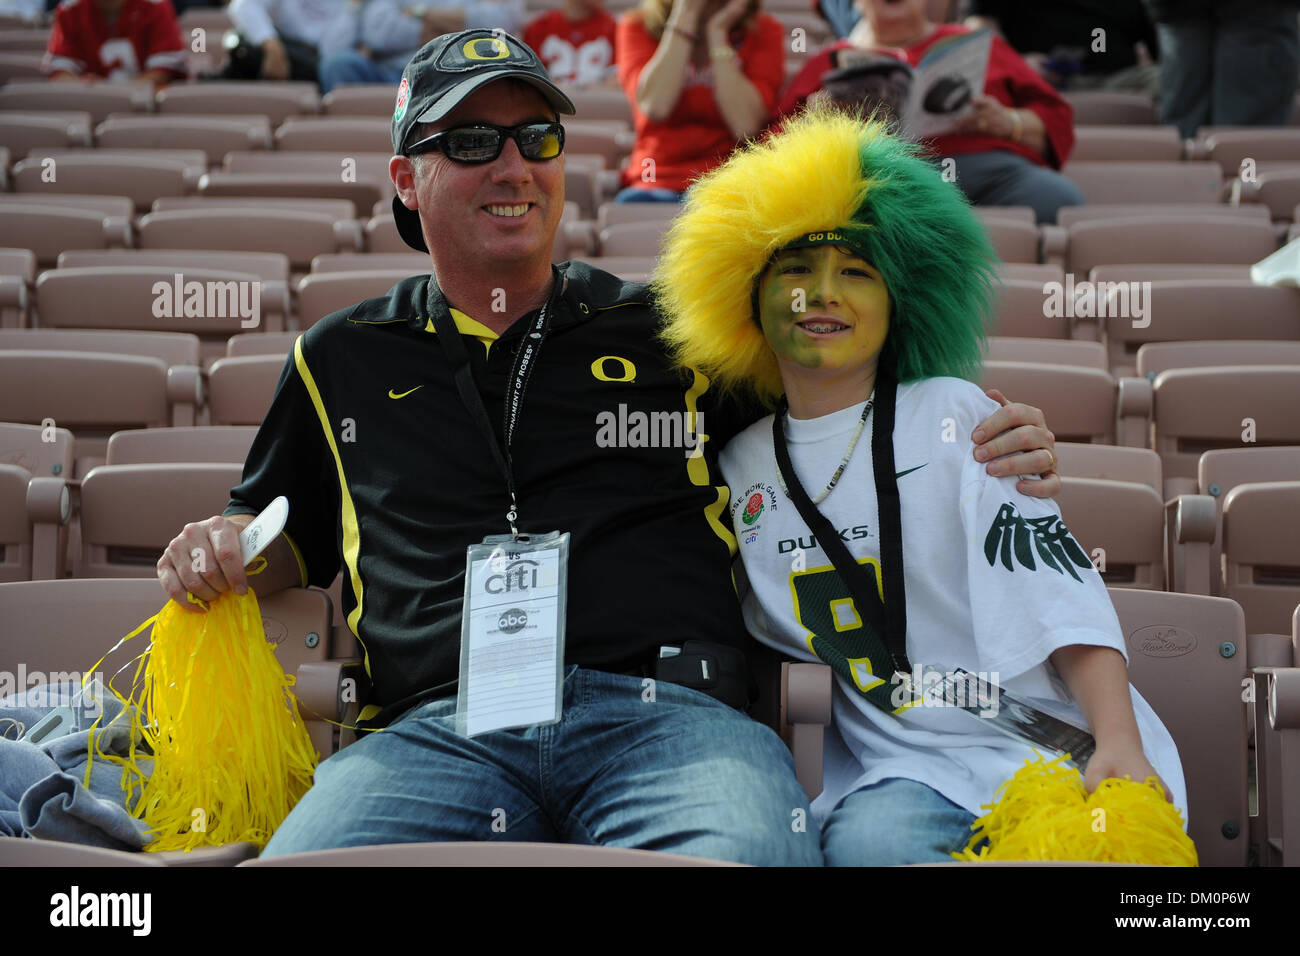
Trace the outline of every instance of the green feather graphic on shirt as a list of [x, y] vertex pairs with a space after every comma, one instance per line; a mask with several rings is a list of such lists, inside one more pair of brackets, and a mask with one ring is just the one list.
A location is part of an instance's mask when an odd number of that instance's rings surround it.
[[1075, 540], [1059, 516], [1052, 515], [1036, 518], [1025, 518], [1019, 514], [1014, 504], [1008, 502], [1001, 506], [989, 529], [984, 542], [984, 553], [991, 567], [1000, 560], [1006, 570], [1015, 572], [1017, 564], [1030, 571], [1038, 570], [1035, 555], [1041, 564], [1064, 575], [1068, 574], [1077, 581], [1082, 581], [1074, 566], [1092, 571], [1093, 566], [1087, 555]]

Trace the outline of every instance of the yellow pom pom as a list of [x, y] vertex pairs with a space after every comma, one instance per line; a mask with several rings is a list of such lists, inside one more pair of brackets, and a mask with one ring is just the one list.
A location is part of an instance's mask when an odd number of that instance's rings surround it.
[[1064, 765], [1065, 756], [1049, 762], [1040, 757], [1030, 761], [999, 788], [995, 801], [973, 825], [974, 835], [965, 850], [952, 855], [959, 860], [1057, 860], [1187, 866], [1197, 866], [1196, 848], [1184, 831], [1180, 812], [1169, 803], [1154, 777], [1145, 782], [1111, 778], [1101, 782], [1091, 795], [1086, 792], [1079, 769]]
[[156, 838], [145, 848], [152, 851], [184, 850], [245, 840], [262, 847], [311, 784], [317, 758], [291, 690], [293, 678], [285, 674], [267, 642], [256, 597], [251, 590], [242, 596], [230, 592], [213, 601], [203, 613], [190, 612], [171, 601], [153, 619], [152, 643], [139, 660], [130, 701], [137, 716], [138, 741], [127, 758], [101, 754], [101, 758], [122, 763], [128, 810], [148, 824]]

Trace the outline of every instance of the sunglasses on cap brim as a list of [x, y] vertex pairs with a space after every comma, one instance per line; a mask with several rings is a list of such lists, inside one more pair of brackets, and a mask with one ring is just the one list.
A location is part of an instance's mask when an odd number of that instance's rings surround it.
[[455, 162], [473, 164], [492, 162], [499, 157], [508, 138], [515, 141], [521, 155], [527, 160], [540, 161], [554, 159], [562, 153], [564, 145], [564, 128], [560, 123], [534, 122], [511, 127], [505, 127], [481, 123], [440, 132], [417, 142], [406, 149], [405, 155], [410, 156], [439, 151]]

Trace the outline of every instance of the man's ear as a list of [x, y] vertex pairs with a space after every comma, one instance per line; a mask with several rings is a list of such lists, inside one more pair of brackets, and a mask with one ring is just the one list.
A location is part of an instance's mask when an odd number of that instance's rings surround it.
[[398, 196], [406, 208], [417, 211], [418, 205], [416, 197], [414, 164], [411, 158], [403, 156], [395, 155], [390, 158], [389, 172]]

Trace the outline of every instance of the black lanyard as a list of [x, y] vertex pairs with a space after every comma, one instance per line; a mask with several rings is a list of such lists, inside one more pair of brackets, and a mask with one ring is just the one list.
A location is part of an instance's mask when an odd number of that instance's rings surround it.
[[551, 313], [559, 297], [563, 281], [558, 269], [552, 266], [553, 286], [546, 302], [539, 311], [529, 331], [524, 334], [515, 350], [503, 410], [504, 450], [499, 442], [474, 379], [469, 357], [459, 331], [451, 320], [449, 310], [432, 277], [430, 300], [432, 319], [436, 333], [454, 369], [454, 379], [462, 401], [487, 439], [495, 460], [505, 477], [510, 497], [510, 506], [506, 516], [512, 535], [519, 538], [517, 492], [513, 477], [511, 444], [522, 411], [524, 395], [549, 328]]
[[871, 444], [874, 476], [877, 494], [880, 549], [885, 600], [882, 605], [876, 588], [864, 569], [852, 557], [835, 529], [810, 500], [792, 466], [786, 442], [784, 425], [787, 407], [784, 399], [774, 418], [773, 438], [777, 464], [794, 505], [830, 559], [853, 598], [855, 606], [865, 625], [871, 627], [882, 639], [891, 656], [896, 672], [910, 674], [912, 670], [906, 654], [906, 611], [901, 539], [901, 509], [896, 477], [893, 443], [897, 382], [888, 374], [880, 370], [876, 377]]

